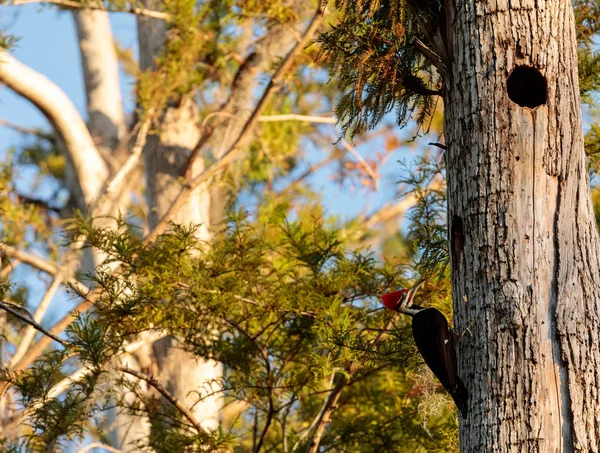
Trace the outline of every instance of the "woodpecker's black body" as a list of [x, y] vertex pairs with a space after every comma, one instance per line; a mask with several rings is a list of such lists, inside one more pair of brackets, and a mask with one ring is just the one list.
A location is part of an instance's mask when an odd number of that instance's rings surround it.
[[414, 287], [385, 294], [381, 298], [384, 305], [389, 309], [411, 316], [413, 336], [417, 347], [425, 362], [451, 396], [463, 417], [467, 414], [468, 393], [457, 372], [457, 363], [454, 334], [450, 328], [445, 316], [435, 308], [425, 308], [412, 304], [412, 300], [421, 283]]
[[[464, 385], [458, 376], [454, 334], [450, 328], [444, 315], [435, 308], [424, 308], [413, 315], [412, 328], [415, 343], [425, 362], [451, 396], [462, 415], [466, 415], [468, 394]], [[410, 308], [422, 308], [414, 305]]]

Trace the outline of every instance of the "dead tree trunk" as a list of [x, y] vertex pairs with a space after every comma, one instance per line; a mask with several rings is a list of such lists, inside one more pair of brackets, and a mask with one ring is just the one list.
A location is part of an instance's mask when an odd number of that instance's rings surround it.
[[452, 43], [454, 51], [450, 79], [446, 85], [445, 126], [447, 145], [448, 210], [455, 317], [458, 330], [469, 326], [473, 336], [459, 343], [459, 372], [470, 393], [468, 416], [460, 421], [461, 452], [598, 452], [600, 443], [600, 370], [599, 259], [600, 243], [592, 206], [583, 144], [581, 111], [578, 84], [576, 40], [572, 4], [566, 0], [515, 2], [455, 2]]

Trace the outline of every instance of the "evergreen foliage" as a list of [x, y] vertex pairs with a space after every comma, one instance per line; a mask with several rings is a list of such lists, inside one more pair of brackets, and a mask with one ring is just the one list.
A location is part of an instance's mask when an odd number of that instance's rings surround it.
[[429, 18], [417, 13], [409, 0], [387, 0], [374, 2], [339, 0], [335, 4], [342, 12], [338, 22], [319, 38], [324, 52], [332, 66], [331, 73], [345, 93], [336, 107], [336, 113], [342, 124], [344, 132], [354, 135], [364, 130], [374, 128], [386, 114], [396, 108], [396, 122], [403, 126], [413, 117], [421, 127], [435, 110], [436, 97], [440, 92], [442, 80], [432, 61], [425, 59], [415, 44], [417, 39], [429, 43], [427, 30]]
[[[81, 218], [71, 227], [87, 238], [88, 245], [106, 252], [106, 261], [90, 279], [102, 290], [95, 302], [94, 314], [82, 313], [68, 330], [63, 347], [50, 351], [25, 373], [5, 373], [2, 379], [12, 383], [29, 414], [27, 422], [31, 428], [27, 449], [41, 451], [83, 434], [95, 414], [107, 407], [109, 397], [124, 410], [152, 416], [153, 435], [144, 446], [167, 452], [176, 444], [189, 451], [200, 451], [210, 445], [215, 451], [228, 445], [251, 449], [262, 436], [265, 451], [295, 444], [300, 448], [311, 439], [306, 424], [315, 419], [334, 382], [345, 379], [339, 410], [320, 445], [340, 451], [434, 451], [448, 451], [457, 426], [447, 397], [439, 408], [447, 417], [419, 415], [419, 400], [406, 394], [411, 385], [404, 379], [420, 367], [406, 320], [382, 311], [377, 295], [407, 283], [412, 270], [381, 265], [370, 252], [348, 249], [335, 223], [300, 212], [297, 221], [288, 221], [281, 215], [272, 223], [255, 222], [244, 212], [233, 212], [210, 248], [195, 239], [194, 228], [175, 225], [151, 245], [144, 245], [134, 227], [119, 219], [119, 230], [95, 228], [90, 220]], [[125, 346], [149, 331], [172, 335], [180, 340], [178, 345], [199, 357], [216, 360], [225, 365], [225, 379], [198, 389], [198, 400], [218, 392], [230, 404], [241, 404], [247, 407], [240, 418], [226, 421], [220, 429], [209, 434], [194, 430], [169, 402], [156, 396], [149, 399], [120, 374], [117, 358]], [[63, 377], [74, 357], [90, 371], [61, 398], [52, 398], [48, 392]], [[121, 392], [116, 394], [117, 382], [137, 395], [132, 406]], [[110, 271], [110, 263], [120, 262], [119, 276]], [[430, 435], [419, 425], [424, 419], [430, 426]], [[415, 233], [416, 244], [421, 243], [420, 233]]]

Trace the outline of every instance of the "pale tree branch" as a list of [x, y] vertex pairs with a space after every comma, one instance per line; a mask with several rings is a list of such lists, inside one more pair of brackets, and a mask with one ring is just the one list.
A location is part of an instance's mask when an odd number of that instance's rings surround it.
[[[409, 194], [396, 203], [388, 203], [370, 215], [365, 220], [365, 226], [367, 229], [373, 227], [379, 223], [385, 222], [393, 218], [403, 214], [417, 202], [415, 194]], [[440, 189], [443, 185], [443, 181], [439, 178], [434, 178], [425, 190], [428, 191], [435, 191]]]
[[[57, 267], [51, 263], [43, 259], [22, 251], [12, 246], [0, 242], [0, 252], [5, 255], [19, 260], [21, 263], [29, 265], [50, 275], [55, 277], [59, 271]], [[72, 277], [66, 279], [65, 282], [74, 287], [80, 294], [88, 294], [93, 291], [80, 281]]]
[[252, 114], [245, 124], [240, 134], [230, 148], [216, 161], [207, 167], [204, 171], [187, 183], [187, 184], [158, 223], [148, 239], [150, 242], [167, 227], [168, 223], [180, 207], [195, 190], [199, 186], [215, 176], [235, 161], [238, 152], [252, 134], [252, 129], [267, 106], [273, 95], [279, 87], [282, 80], [289, 70], [299, 52], [307, 46], [322, 22], [327, 4], [326, 0], [322, 1], [300, 41], [294, 47], [288, 54], [270, 81]]
[[371, 179], [373, 183], [375, 190], [377, 190], [379, 183], [379, 179], [377, 174], [357, 151], [346, 141], [343, 138], [341, 141], [342, 146], [351, 154], [356, 158], [367, 174]]
[[125, 367], [117, 367], [122, 372], [131, 375], [146, 382], [155, 389], [177, 409], [182, 415], [186, 417], [198, 432], [209, 434], [201, 425], [190, 411], [174, 397], [170, 394], [166, 388], [164, 387], [153, 377], [132, 369]]
[[139, 128], [133, 148], [127, 160], [107, 184], [101, 195], [96, 203], [96, 212], [101, 213], [106, 212], [107, 208], [115, 198], [115, 194], [119, 194], [127, 183], [129, 178], [137, 167], [141, 159], [143, 149], [146, 143], [148, 134], [152, 123], [152, 112], [149, 112]]
[[335, 125], [338, 121], [338, 119], [334, 117], [327, 117], [310, 115], [290, 114], [279, 114], [275, 115], [263, 115], [258, 118], [258, 122], [277, 122], [290, 121], [305, 122], [321, 124], [333, 124]]
[[[126, 130], [119, 79], [119, 63], [111, 28], [108, 14], [103, 11], [86, 9], [74, 10], [72, 15], [75, 23], [82, 65], [88, 117], [88, 128], [101, 153], [111, 155], [124, 135]], [[85, 7], [103, 5], [100, 0], [85, 1]]]
[[132, 5], [124, 8], [117, 8], [107, 7], [100, 3], [96, 4], [90, 3], [86, 3], [70, 0], [14, 0], [7, 5], [10, 6], [15, 6], [38, 3], [43, 3], [52, 4], [66, 8], [79, 9], [84, 9], [100, 11], [105, 11], [111, 13], [126, 13], [168, 21], [172, 17], [167, 13], [136, 7]]
[[19, 260], [20, 262], [31, 266], [52, 276], [56, 275], [58, 271], [57, 267], [49, 262], [43, 259], [22, 251], [12, 246], [6, 244], [0, 243], [0, 251], [5, 255]]
[[47, 118], [58, 134], [65, 149], [65, 154], [73, 168], [77, 182], [76, 186], [80, 207], [85, 208], [96, 197], [105, 181], [108, 174], [107, 166], [101, 157], [85, 124], [72, 102], [60, 88], [43, 75], [21, 63], [5, 51], [0, 50], [0, 81], [6, 85], [16, 93], [33, 103]]
[[109, 445], [98, 442], [94, 442], [80, 449], [77, 453], [86, 453], [95, 448], [100, 448], [105, 450], [111, 453], [123, 453], [123, 451], [116, 448], [112, 447]]

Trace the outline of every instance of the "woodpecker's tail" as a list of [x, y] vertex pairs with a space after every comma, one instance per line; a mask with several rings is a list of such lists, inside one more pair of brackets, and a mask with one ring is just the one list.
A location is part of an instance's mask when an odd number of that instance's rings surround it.
[[462, 417], [466, 418], [468, 410], [468, 393], [464, 385], [458, 376], [456, 386], [450, 393]]

